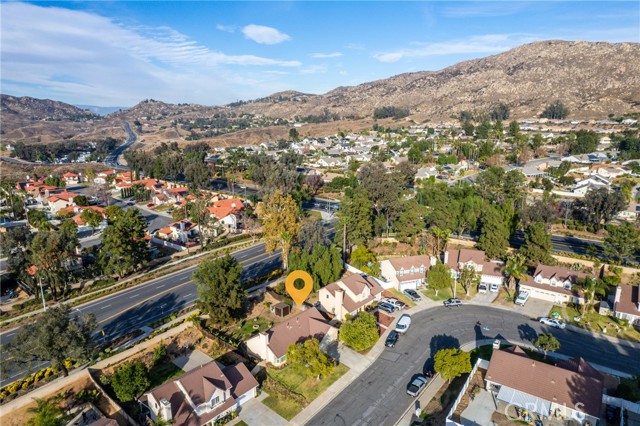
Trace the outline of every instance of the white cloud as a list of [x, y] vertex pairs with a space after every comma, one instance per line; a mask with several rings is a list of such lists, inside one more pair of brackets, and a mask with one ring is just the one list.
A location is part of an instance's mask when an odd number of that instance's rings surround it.
[[315, 53], [311, 54], [311, 57], [314, 58], [322, 59], [329, 58], [335, 58], [343, 56], [343, 53], [339, 52], [334, 52], [332, 53]]
[[242, 31], [246, 38], [256, 42], [256, 43], [269, 45], [278, 44], [285, 41], [291, 40], [290, 36], [281, 32], [274, 28], [260, 25], [251, 24], [244, 27]]
[[168, 27], [139, 27], [125, 26], [109, 18], [86, 12], [55, 7], [44, 7], [31, 4], [14, 2], [0, 4], [3, 21], [0, 31], [0, 56], [0, 72], [3, 90], [36, 97], [50, 97], [73, 103], [105, 105], [132, 105], [145, 98], [161, 99], [170, 102], [222, 103], [252, 96], [258, 91], [265, 90], [262, 80], [251, 75], [247, 66], [300, 67], [301, 63], [295, 60], [283, 60], [251, 55], [235, 55], [211, 49]]
[[300, 74], [317, 74], [326, 73], [327, 69], [327, 67], [323, 65], [311, 65], [311, 66], [304, 68], [300, 69]]
[[403, 48], [391, 51], [377, 53], [372, 56], [382, 62], [392, 63], [404, 59], [421, 58], [433, 56], [439, 56], [457, 54], [492, 53], [496, 53], [505, 51], [522, 44], [542, 39], [543, 38], [537, 36], [524, 34], [487, 34], [489, 35], [472, 36], [465, 39], [451, 40], [442, 42], [428, 43], [413, 43], [411, 48]]
[[228, 25], [218, 24], [215, 28], [221, 31], [232, 33], [233, 33], [239, 28], [235, 25]]

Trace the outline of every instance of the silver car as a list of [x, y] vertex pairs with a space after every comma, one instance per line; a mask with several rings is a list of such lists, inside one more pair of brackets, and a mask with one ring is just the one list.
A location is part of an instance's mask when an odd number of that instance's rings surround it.
[[413, 397], [417, 396], [423, 391], [425, 387], [429, 380], [424, 376], [418, 375], [413, 379], [407, 387], [407, 394]]
[[558, 319], [546, 317], [539, 318], [539, 322], [546, 325], [560, 329], [564, 329], [566, 328], [566, 324]]

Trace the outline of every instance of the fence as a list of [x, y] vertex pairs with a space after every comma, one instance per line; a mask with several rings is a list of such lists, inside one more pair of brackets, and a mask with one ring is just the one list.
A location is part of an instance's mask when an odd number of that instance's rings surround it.
[[175, 244], [169, 241], [153, 237], [152, 236], [151, 240], [153, 243], [158, 245], [165, 246], [171, 248], [175, 250], [182, 251], [187, 249], [186, 247], [181, 245]]
[[616, 406], [614, 407], [619, 407], [625, 410], [636, 414], [640, 414], [640, 402], [636, 403], [619, 398], [611, 396], [605, 394], [602, 397], [602, 403], [609, 405]]
[[463, 386], [454, 403], [446, 418], [450, 420], [463, 397], [477, 370], [479, 366], [483, 360], [479, 358], [476, 362]]

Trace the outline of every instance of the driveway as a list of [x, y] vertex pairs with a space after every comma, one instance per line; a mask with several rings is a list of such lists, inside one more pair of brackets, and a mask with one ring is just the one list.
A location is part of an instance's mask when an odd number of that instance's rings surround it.
[[484, 293], [478, 293], [472, 298], [471, 303], [484, 305], [488, 305], [490, 304], [495, 300], [499, 293], [497, 292], [492, 292], [488, 291]]
[[552, 302], [545, 301], [538, 299], [532, 298], [530, 297], [526, 302], [524, 306], [513, 304], [513, 310], [523, 315], [536, 319], [547, 316], [553, 306]]
[[246, 423], [250, 426], [261, 426], [265, 425], [274, 426], [285, 426], [289, 423], [287, 421], [261, 402], [265, 398], [269, 395], [262, 391], [261, 395], [244, 403], [240, 408], [238, 418]]

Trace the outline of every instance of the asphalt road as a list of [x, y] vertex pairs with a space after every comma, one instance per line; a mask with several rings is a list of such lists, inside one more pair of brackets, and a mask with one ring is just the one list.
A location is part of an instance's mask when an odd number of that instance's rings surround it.
[[128, 170], [128, 167], [119, 164], [119, 160], [118, 157], [127, 149], [136, 142], [137, 138], [135, 134], [131, 129], [129, 123], [125, 121], [124, 124], [125, 131], [128, 133], [128, 137], [125, 142], [121, 145], [117, 147], [105, 158], [104, 163], [105, 165], [113, 167], [117, 167]]
[[[197, 266], [192, 266], [172, 275], [147, 282], [98, 300], [93, 301], [74, 308], [74, 312], [85, 314], [91, 313], [95, 315], [99, 325], [95, 334], [97, 341], [112, 340], [149, 323], [164, 317], [170, 313], [179, 311], [192, 305], [198, 297], [196, 285], [191, 279], [192, 272]], [[245, 281], [265, 274], [281, 266], [281, 260], [280, 253], [266, 254], [264, 243], [261, 243], [233, 254], [236, 259], [243, 264], [242, 280]], [[27, 371], [12, 369], [0, 378], [0, 386], [4, 386], [26, 375]], [[0, 334], [0, 345], [6, 345], [13, 341], [17, 330], [11, 330]], [[42, 368], [48, 364], [43, 363], [33, 369]], [[104, 338], [101, 331], [105, 333]]]
[[[382, 355], [362, 374], [306, 424], [313, 426], [385, 426], [394, 425], [415, 400], [406, 394], [406, 387], [412, 377], [421, 372], [424, 365], [431, 367], [433, 354], [442, 348], [457, 347], [463, 344], [480, 340], [499, 337], [515, 342], [531, 343], [540, 332], [546, 333], [551, 332], [561, 343], [560, 353], [571, 356], [581, 356], [590, 362], [632, 374], [640, 372], [640, 349], [629, 345], [616, 345], [605, 339], [548, 327], [516, 312], [482, 306], [465, 305], [459, 308], [448, 309], [443, 307], [432, 308], [413, 315], [411, 327], [392, 349], [386, 348]], [[483, 327], [488, 327], [490, 331], [484, 331]], [[482, 325], [476, 325], [479, 320]]]

